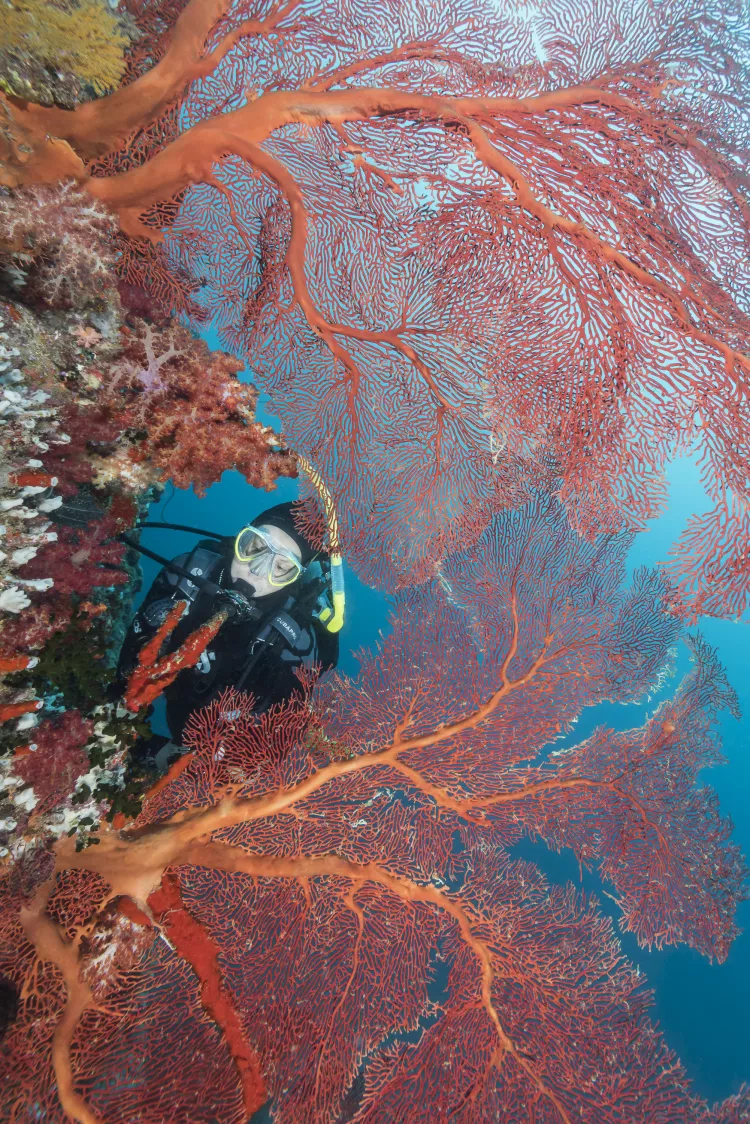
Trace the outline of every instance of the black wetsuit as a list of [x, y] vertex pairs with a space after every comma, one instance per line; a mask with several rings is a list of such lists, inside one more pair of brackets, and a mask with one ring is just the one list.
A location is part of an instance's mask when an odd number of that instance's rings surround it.
[[[227, 687], [236, 687], [253, 695], [257, 714], [301, 691], [295, 668], [319, 665], [324, 671], [336, 666], [338, 659], [338, 635], [329, 633], [312, 615], [316, 599], [314, 575], [307, 571], [299, 581], [274, 593], [249, 601], [247, 619], [229, 617], [193, 668], [184, 669], [164, 692], [167, 704], [167, 720], [173, 742], [179, 746], [189, 714], [209, 703]], [[173, 651], [198, 627], [223, 605], [221, 594], [213, 595], [165, 567], [158, 575], [126, 634], [118, 665], [118, 683], [122, 686], [137, 663], [140, 648], [152, 637], [176, 601], [187, 600], [190, 607], [170, 637], [165, 651]], [[233, 590], [230, 572], [233, 540], [213, 541], [203, 539], [190, 554], [181, 555], [173, 560], [190, 573], [210, 580], [222, 589]], [[319, 571], [317, 562], [312, 569]]]

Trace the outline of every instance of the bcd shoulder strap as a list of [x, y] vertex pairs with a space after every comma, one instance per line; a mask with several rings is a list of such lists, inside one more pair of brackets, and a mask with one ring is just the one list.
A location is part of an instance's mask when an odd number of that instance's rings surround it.
[[[167, 571], [167, 579], [169, 583], [175, 586], [177, 591], [189, 601], [193, 602], [204, 587], [203, 582], [208, 579], [218, 583], [220, 576], [220, 567], [224, 560], [222, 555], [211, 549], [198, 545], [187, 557], [181, 568], [182, 572]], [[198, 579], [203, 579], [196, 582], [191, 581], [187, 574]]]

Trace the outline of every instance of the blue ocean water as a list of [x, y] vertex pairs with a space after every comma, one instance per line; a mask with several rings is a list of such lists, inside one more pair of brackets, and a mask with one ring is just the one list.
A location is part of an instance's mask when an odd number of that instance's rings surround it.
[[[750, 901], [741, 904], [737, 919], [743, 931], [723, 965], [712, 964], [687, 948], [645, 951], [627, 934], [620, 935], [625, 954], [643, 969], [656, 995], [653, 1016], [687, 1069], [696, 1093], [713, 1102], [736, 1092], [743, 1080], [750, 1080], [750, 1034], [747, 1017], [750, 1006]], [[703, 618], [698, 628], [716, 649], [741, 702], [743, 721], [724, 715], [720, 725], [727, 764], [703, 775], [700, 780], [716, 789], [723, 813], [735, 822], [734, 840], [750, 855], [750, 758], [747, 753], [750, 724], [750, 677], [749, 638], [746, 624]], [[283, 479], [275, 491], [267, 494], [250, 488], [238, 473], [227, 473], [204, 497], [167, 487], [160, 501], [152, 506], [149, 518], [204, 527], [229, 535], [273, 503], [296, 498], [297, 482]], [[708, 509], [695, 463], [683, 458], [670, 468], [670, 506], [651, 528], [636, 538], [629, 557], [630, 571], [642, 565], [654, 566], [663, 560], [690, 515]], [[347, 617], [341, 636], [341, 669], [350, 676], [357, 673], [356, 649], [371, 647], [387, 625], [388, 597], [363, 585], [349, 569], [346, 573]], [[637, 706], [620, 707], [607, 704], [584, 711], [571, 738], [580, 741], [599, 723], [622, 729], [639, 725], [663, 695], [669, 694], [689, 668], [688, 650], [681, 644], [675, 677], [666, 681], [661, 694]], [[571, 852], [553, 854], [542, 844], [523, 843], [518, 852], [535, 860], [552, 881], [571, 881], [597, 896], [604, 911], [617, 916], [596, 875], [581, 873]], [[170, 557], [189, 547], [196, 540], [187, 534], [151, 530], [143, 542]], [[144, 593], [157, 572], [157, 565], [144, 558]], [[265, 409], [262, 398], [258, 416], [266, 424], [279, 424]], [[207, 333], [209, 345], [218, 346], [216, 338]]]
[[[692, 1080], [695, 1092], [711, 1101], [724, 1099], [750, 1079], [750, 1033], [747, 1016], [750, 1009], [750, 900], [740, 904], [737, 919], [741, 932], [724, 964], [709, 963], [704, 957], [685, 947], [648, 951], [640, 948], [630, 934], [619, 934], [625, 954], [643, 970], [656, 996], [652, 1018], [659, 1023], [670, 1046], [678, 1055]], [[716, 789], [722, 812], [734, 822], [733, 838], [746, 856], [750, 855], [750, 755], [748, 751], [750, 724], [750, 636], [747, 623], [703, 617], [691, 632], [699, 631], [716, 650], [740, 701], [741, 722], [726, 713], [721, 716], [720, 729], [726, 765], [702, 772], [699, 782]], [[669, 507], [648, 530], [636, 537], [628, 558], [630, 574], [639, 566], [655, 566], [666, 559], [669, 550], [690, 516], [710, 509], [695, 462], [683, 457], [668, 470], [670, 488]], [[639, 725], [662, 699], [669, 696], [690, 667], [687, 648], [680, 644], [674, 678], [667, 679], [662, 690], [638, 707], [603, 704], [584, 711], [569, 740], [577, 743], [602, 723], [619, 730]], [[524, 843], [517, 851], [537, 862], [552, 881], [569, 881], [597, 895], [602, 909], [616, 920], [617, 912], [609, 898], [602, 895], [602, 885], [597, 876], [580, 872], [571, 851], [553, 854], [544, 845]]]
[[[680, 1056], [694, 1082], [696, 1091], [710, 1100], [722, 1098], [737, 1091], [742, 1081], [750, 1081], [750, 1033], [747, 1016], [750, 1009], [750, 902], [745, 901], [738, 910], [738, 923], [742, 930], [724, 965], [709, 964], [702, 956], [685, 949], [672, 949], [645, 955], [630, 939], [623, 941], [626, 953], [641, 964], [656, 992], [656, 1012], [670, 1044]], [[750, 853], [750, 634], [747, 620], [739, 622], [702, 617], [697, 628], [715, 649], [739, 698], [742, 718], [739, 722], [726, 712], [721, 719], [721, 733], [726, 765], [704, 772], [699, 780], [717, 790], [722, 811], [733, 819], [735, 840], [747, 857]], [[711, 507], [702, 489], [696, 464], [685, 458], [674, 463], [669, 471], [670, 499], [668, 510], [649, 529], [636, 538], [630, 557], [631, 566], [656, 565], [667, 557], [667, 552], [692, 514], [702, 513]], [[685, 673], [689, 666], [683, 644], [678, 665], [678, 677]]]

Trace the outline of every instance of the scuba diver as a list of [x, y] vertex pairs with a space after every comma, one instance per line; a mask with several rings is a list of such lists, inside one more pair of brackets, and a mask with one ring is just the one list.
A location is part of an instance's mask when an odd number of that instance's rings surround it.
[[120, 537], [128, 546], [164, 564], [128, 630], [120, 654], [114, 692], [121, 695], [145, 643], [152, 638], [177, 601], [187, 601], [187, 609], [167, 641], [165, 653], [175, 651], [195, 629], [207, 622], [218, 609], [229, 609], [229, 616], [193, 667], [183, 669], [165, 690], [167, 722], [172, 741], [157, 735], [134, 746], [130, 757], [163, 768], [181, 748], [183, 730], [192, 712], [205, 706], [229, 686], [253, 695], [257, 715], [301, 692], [301, 683], [294, 670], [316, 666], [327, 672], [338, 664], [338, 631], [343, 620], [343, 586], [340, 555], [314, 549], [294, 523], [291, 503], [281, 503], [262, 512], [233, 538], [174, 524], [141, 522], [140, 527], [162, 527], [205, 535], [193, 550], [168, 561], [125, 535]]

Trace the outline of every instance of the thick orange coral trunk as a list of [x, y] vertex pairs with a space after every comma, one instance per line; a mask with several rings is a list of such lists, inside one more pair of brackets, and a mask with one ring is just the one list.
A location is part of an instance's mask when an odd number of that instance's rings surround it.
[[179, 955], [191, 965], [201, 982], [200, 996], [203, 1007], [221, 1029], [239, 1075], [246, 1114], [250, 1116], [266, 1102], [267, 1094], [259, 1059], [247, 1040], [240, 1020], [222, 980], [218, 959], [221, 950], [202, 925], [195, 921], [183, 904], [178, 879], [173, 875], [165, 873], [159, 888], [150, 895], [148, 904], [161, 923]]
[[230, 0], [191, 0], [178, 19], [166, 54], [156, 66], [131, 84], [106, 97], [85, 103], [72, 110], [41, 106], [0, 95], [0, 106], [8, 125], [0, 139], [0, 182], [5, 186], [51, 183], [70, 177], [85, 178], [84, 162], [95, 158], [120, 145], [134, 130], [145, 127], [163, 112], [193, 80], [211, 73], [230, 49], [242, 36], [267, 33], [296, 6], [299, 0], [291, 0], [264, 21], [247, 20], [225, 37], [217, 48], [206, 56], [202, 54], [208, 34], [230, 7]]

